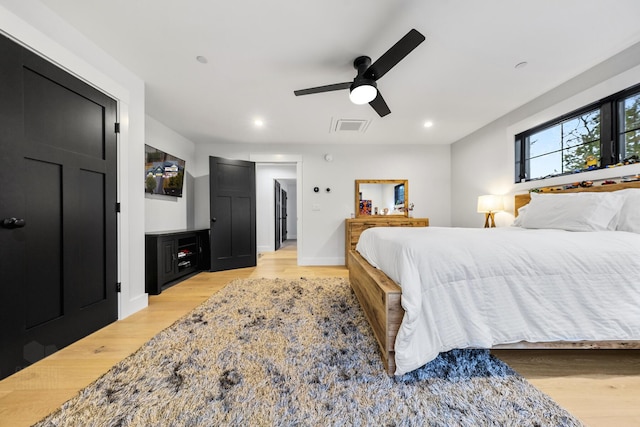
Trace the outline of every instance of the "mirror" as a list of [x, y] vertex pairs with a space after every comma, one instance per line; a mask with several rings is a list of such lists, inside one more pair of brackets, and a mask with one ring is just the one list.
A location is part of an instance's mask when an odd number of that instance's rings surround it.
[[408, 217], [408, 210], [404, 208], [408, 205], [408, 180], [355, 180], [355, 216], [359, 217], [387, 215], [402, 216]]

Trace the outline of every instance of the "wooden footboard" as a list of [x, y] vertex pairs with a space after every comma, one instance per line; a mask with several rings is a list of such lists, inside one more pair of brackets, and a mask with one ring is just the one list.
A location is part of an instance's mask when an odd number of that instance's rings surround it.
[[[355, 250], [351, 250], [348, 254], [349, 277], [351, 285], [371, 326], [379, 346], [386, 371], [389, 375], [394, 375], [396, 367], [394, 346], [396, 338], [404, 313], [401, 303], [401, 288], [383, 272], [373, 267]], [[640, 349], [640, 341], [613, 341], [545, 342], [533, 343], [523, 342], [495, 345], [492, 349]]]
[[395, 359], [394, 344], [404, 313], [401, 304], [401, 290], [399, 286], [381, 271], [373, 267], [356, 251], [352, 250], [348, 252], [349, 277], [351, 285], [372, 328], [381, 352], [386, 371], [389, 375], [393, 375], [395, 371]]

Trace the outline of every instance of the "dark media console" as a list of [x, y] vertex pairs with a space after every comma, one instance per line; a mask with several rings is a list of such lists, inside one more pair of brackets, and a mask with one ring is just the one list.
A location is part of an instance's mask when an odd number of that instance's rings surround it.
[[160, 232], [146, 233], [145, 238], [145, 289], [147, 293], [157, 295], [167, 288], [183, 280], [188, 276], [201, 271], [210, 269], [210, 262], [209, 229], [201, 229], [199, 230], [187, 230]]

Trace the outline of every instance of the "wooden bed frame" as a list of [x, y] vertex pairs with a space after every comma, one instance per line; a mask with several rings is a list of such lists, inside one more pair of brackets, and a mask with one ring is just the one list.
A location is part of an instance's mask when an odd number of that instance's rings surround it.
[[[388, 375], [393, 375], [396, 369], [394, 347], [396, 338], [404, 313], [401, 303], [401, 288], [383, 272], [370, 265], [355, 249], [355, 242], [352, 248], [348, 251], [346, 263], [349, 269], [349, 278], [352, 287], [372, 328], [380, 349], [383, 362]], [[521, 342], [494, 346], [495, 349], [622, 349], [640, 349], [640, 341], [592, 341], [566, 342], [549, 342], [537, 343]], [[610, 191], [614, 191], [627, 188], [640, 188], [640, 181], [572, 189], [568, 190], [549, 187], [541, 191], [545, 192]], [[530, 202], [530, 194], [515, 195], [515, 211]]]

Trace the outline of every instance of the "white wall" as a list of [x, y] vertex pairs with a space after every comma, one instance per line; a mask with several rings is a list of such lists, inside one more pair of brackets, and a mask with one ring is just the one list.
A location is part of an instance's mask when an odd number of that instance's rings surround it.
[[18, 0], [2, 0], [0, 7], [0, 31], [118, 100], [121, 129], [119, 140], [118, 200], [122, 203], [118, 226], [119, 264], [119, 275], [123, 290], [119, 295], [119, 317], [123, 318], [147, 306], [148, 299], [144, 287], [144, 199], [142, 191], [137, 191], [138, 185], [129, 185], [130, 181], [138, 183], [144, 161], [145, 118], [144, 105], [144, 82], [126, 69], [44, 6], [37, 2]]
[[[172, 197], [145, 193], [145, 232], [180, 230], [193, 227], [194, 221], [193, 203], [194, 193], [194, 181], [191, 169], [195, 164], [195, 145], [190, 141], [150, 116], [146, 116], [145, 131], [146, 144], [177, 157], [185, 161], [185, 177], [182, 197]], [[140, 183], [139, 190], [143, 192], [143, 164], [140, 165]]]
[[514, 136], [519, 133], [640, 82], [640, 44], [637, 44], [582, 74], [511, 112], [452, 145], [451, 150], [452, 225], [466, 227], [483, 227], [485, 215], [476, 212], [477, 196], [485, 194], [505, 195], [506, 212], [496, 214], [497, 226], [507, 226], [513, 222], [513, 194], [525, 192], [530, 188], [570, 183], [577, 181], [611, 178], [640, 173], [640, 165], [632, 165], [515, 184], [514, 149]]
[[[429, 217], [433, 226], [449, 226], [451, 222], [450, 199], [450, 147], [445, 145], [331, 145], [245, 144], [212, 142], [212, 144], [196, 144], [196, 170], [193, 171], [196, 183], [195, 226], [209, 226], [208, 155], [232, 159], [246, 160], [263, 154], [301, 156], [301, 174], [297, 182], [298, 208], [298, 264], [303, 265], [344, 265], [344, 221], [355, 210], [355, 179], [409, 179], [409, 200], [415, 204], [414, 217]], [[331, 163], [324, 160], [325, 153], [331, 153], [334, 159]], [[318, 193], [312, 191], [316, 186], [322, 190]], [[324, 190], [328, 187], [332, 190], [328, 193]], [[314, 205], [318, 206], [319, 210], [313, 210]]]

